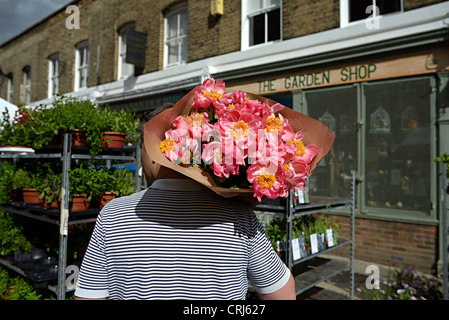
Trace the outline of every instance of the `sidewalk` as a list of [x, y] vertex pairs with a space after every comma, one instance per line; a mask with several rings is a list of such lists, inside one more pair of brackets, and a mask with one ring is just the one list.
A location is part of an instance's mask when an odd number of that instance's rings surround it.
[[[319, 284], [305, 292], [297, 296], [297, 300], [349, 300], [350, 286], [349, 270], [347, 270]], [[365, 273], [367, 266], [374, 264], [359, 260], [354, 260], [354, 300], [360, 300], [364, 298], [356, 288], [364, 288], [367, 279], [370, 273]], [[381, 265], [375, 264], [375, 265], [379, 267], [380, 281], [386, 280], [391, 273], [391, 268]], [[320, 258], [325, 259], [340, 260], [349, 263], [349, 259], [337, 256], [327, 255], [321, 255]]]

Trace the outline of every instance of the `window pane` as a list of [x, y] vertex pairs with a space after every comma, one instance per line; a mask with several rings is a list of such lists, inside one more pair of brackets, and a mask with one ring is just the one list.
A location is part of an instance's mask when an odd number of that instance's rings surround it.
[[398, 11], [401, 11], [401, 5], [400, 0], [376, 0], [376, 6], [379, 8], [380, 14], [386, 14]]
[[280, 0], [266, 0], [266, 5], [267, 7], [274, 6], [279, 6], [280, 4]]
[[366, 10], [368, 6], [373, 5], [373, 0], [350, 0], [349, 3], [350, 8], [349, 9], [350, 14], [349, 21], [355, 21], [365, 19], [367, 18], [374, 13], [374, 11], [370, 11], [370, 13], [366, 13]]
[[328, 154], [321, 160], [313, 174], [309, 179], [310, 195], [315, 196], [338, 197], [350, 198], [351, 192], [351, 170], [357, 170], [357, 160], [358, 156], [356, 122], [357, 124], [357, 88], [353, 87], [349, 88], [339, 88], [331, 90], [317, 90], [306, 92], [306, 98], [309, 116], [324, 123], [336, 134], [336, 138], [332, 147]]
[[82, 47], [80, 50], [79, 48], [79, 66], [85, 65], [84, 64], [84, 51]]
[[261, 14], [251, 18], [251, 24], [250, 45], [254, 45], [266, 42], [265, 41], [265, 14]]
[[179, 34], [180, 36], [188, 34], [187, 33], [187, 28], [188, 24], [187, 17], [187, 10], [184, 10], [179, 13], [180, 17], [180, 27]]
[[168, 38], [173, 38], [177, 36], [177, 31], [178, 25], [177, 20], [178, 22], [178, 17], [176, 14], [171, 16], [168, 19]]
[[181, 40], [180, 48], [181, 52], [181, 61], [179, 62], [186, 62], [187, 60], [187, 43], [186, 39], [188, 38], [184, 38], [182, 39]]
[[421, 80], [398, 82], [379, 85], [370, 85], [365, 87], [367, 124], [366, 129], [366, 153], [365, 157], [366, 173], [366, 184], [365, 197], [367, 206], [413, 210], [428, 212], [430, 200], [430, 107], [430, 87], [429, 80]]
[[268, 41], [280, 40], [280, 9], [276, 9], [267, 13], [268, 21]]
[[176, 40], [168, 44], [168, 64], [174, 64], [178, 62], [178, 53], [179, 47]]
[[250, 13], [254, 11], [259, 10], [263, 8], [263, 4], [264, 0], [249, 0], [248, 3], [248, 12]]

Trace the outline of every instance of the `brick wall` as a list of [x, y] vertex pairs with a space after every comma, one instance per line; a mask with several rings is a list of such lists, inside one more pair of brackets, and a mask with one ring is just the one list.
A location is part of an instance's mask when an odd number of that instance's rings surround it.
[[[382, 265], [400, 267], [410, 267], [415, 270], [428, 273], [432, 270], [435, 270], [438, 257], [438, 227], [388, 221], [383, 221], [370, 219], [356, 218], [355, 227], [355, 258], [363, 261], [382, 264]], [[348, 239], [350, 235], [350, 220], [348, 217], [336, 216], [331, 216], [336, 218], [341, 228], [341, 236]], [[348, 248], [343, 247], [335, 251], [338, 255], [348, 257]]]

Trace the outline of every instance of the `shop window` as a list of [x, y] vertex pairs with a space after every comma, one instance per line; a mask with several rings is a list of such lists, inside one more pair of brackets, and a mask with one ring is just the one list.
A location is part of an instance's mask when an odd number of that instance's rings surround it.
[[126, 54], [128, 38], [128, 32], [134, 30], [134, 23], [130, 23], [120, 29], [119, 33], [118, 46], [118, 80], [124, 79], [130, 76], [130, 75], [134, 75], [134, 65], [126, 62]]
[[343, 27], [353, 22], [358, 21], [364, 20], [370, 17], [375, 17], [392, 13], [397, 12], [403, 12], [403, 0], [340, 0], [340, 14], [341, 26]]
[[7, 101], [12, 103], [13, 101], [14, 90], [13, 83], [13, 74], [11, 73], [7, 75]]
[[59, 56], [58, 54], [54, 54], [49, 57], [49, 65], [48, 86], [48, 97], [50, 98], [55, 94], [59, 93]]
[[428, 215], [430, 211], [431, 196], [431, 154], [431, 91], [429, 78], [396, 81], [376, 82], [356, 85], [352, 87], [339, 87], [311, 90], [304, 92], [306, 108], [310, 116], [323, 122], [336, 133], [336, 139], [331, 149], [318, 165], [314, 173], [309, 179], [310, 196], [339, 197], [350, 198], [350, 172], [354, 169], [361, 178], [356, 201], [359, 208], [371, 214], [415, 213]]
[[168, 12], [165, 16], [165, 34], [164, 32], [165, 46], [164, 55], [165, 67], [173, 66], [185, 63], [187, 62], [187, 48], [188, 30], [187, 9], [187, 5], [183, 4], [182, 6], [177, 6]]
[[[430, 125], [430, 85], [428, 80], [394, 82], [386, 84], [368, 84], [364, 89], [366, 100], [366, 116], [376, 114], [381, 107], [383, 111], [383, 117], [389, 115], [391, 123], [375, 129], [366, 127], [365, 156], [366, 185], [365, 190], [365, 205], [369, 207], [384, 208], [429, 212], [431, 178], [430, 177], [431, 132]], [[388, 123], [387, 119], [381, 123]]]
[[282, 21], [281, 16], [281, 0], [250, 0], [248, 1], [242, 1], [242, 48], [246, 48], [257, 45], [271, 42], [281, 40]]
[[77, 45], [76, 49], [75, 66], [76, 64], [75, 81], [75, 91], [82, 89], [87, 88], [88, 80], [88, 66], [89, 58], [88, 45], [88, 41], [84, 41]]
[[309, 116], [320, 121], [328, 126], [336, 135], [335, 141], [330, 151], [321, 161], [309, 179], [309, 188], [311, 196], [318, 196], [344, 198], [349, 198], [351, 194], [351, 170], [357, 170], [358, 149], [357, 146], [357, 113], [358, 109], [357, 100], [357, 88], [351, 86], [329, 89], [318, 89], [305, 92], [306, 103]]
[[22, 92], [21, 97], [22, 103], [29, 104], [31, 101], [31, 68], [28, 66], [23, 69], [23, 79]]

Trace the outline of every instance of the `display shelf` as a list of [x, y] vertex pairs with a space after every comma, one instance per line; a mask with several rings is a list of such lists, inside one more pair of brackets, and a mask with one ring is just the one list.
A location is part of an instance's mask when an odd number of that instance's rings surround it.
[[[48, 223], [59, 225], [59, 256], [57, 260], [58, 265], [57, 268], [58, 272], [57, 283], [48, 285], [48, 289], [56, 293], [58, 300], [65, 300], [65, 293], [73, 290], [67, 290], [65, 284], [66, 277], [68, 228], [69, 225], [95, 222], [100, 209], [96, 208], [83, 211], [73, 212], [69, 211], [69, 192], [63, 193], [62, 201], [59, 208], [49, 208], [21, 203], [16, 203], [12, 202], [6, 205], [0, 205], [0, 209], [10, 212], [10, 213], [41, 221]], [[108, 161], [108, 167], [111, 160], [120, 161], [132, 161], [136, 163], [136, 172], [140, 169], [141, 163], [139, 158], [140, 154], [139, 147], [109, 148], [103, 148], [97, 155], [91, 156], [87, 147], [74, 146], [69, 143], [71, 140], [71, 134], [67, 132], [64, 136], [64, 143], [61, 145], [51, 146], [44, 149], [37, 150], [32, 154], [17, 154], [9, 153], [0, 155], [0, 160], [12, 160], [16, 163], [19, 159], [28, 160], [51, 159], [62, 161], [62, 190], [69, 190], [69, 173], [72, 160], [104, 160]], [[25, 277], [30, 278], [29, 274], [10, 261], [0, 258], [0, 265], [10, 269]], [[136, 192], [139, 185], [138, 180], [138, 175], [136, 174]]]
[[338, 248], [351, 244], [351, 241], [343, 238], [338, 238], [338, 244], [327, 248], [318, 252], [299, 259], [295, 260], [292, 261], [293, 266], [299, 264], [306, 262], [308, 260], [315, 258], [319, 256], [330, 252]]
[[[278, 215], [285, 215], [286, 219], [286, 238], [285, 263], [294, 276], [298, 294], [308, 290], [320, 282], [327, 280], [336, 275], [344, 271], [349, 269], [350, 274], [349, 285], [349, 297], [352, 301], [354, 297], [354, 247], [355, 225], [355, 171], [352, 171], [351, 190], [351, 199], [323, 197], [310, 197], [310, 203], [298, 204], [293, 198], [293, 193], [291, 192], [286, 200], [278, 199], [271, 201], [263, 202], [254, 209], [255, 213], [265, 213], [269, 212]], [[305, 215], [309, 215], [317, 213], [327, 213], [345, 209], [350, 209], [350, 232], [349, 239], [338, 238], [338, 244], [333, 246], [293, 261], [292, 240], [292, 227], [293, 219]], [[338, 262], [332, 262], [321, 268], [316, 268], [313, 272], [312, 276], [310, 272], [304, 273], [298, 272], [300, 266], [309, 263], [324, 254], [349, 245], [349, 264], [342, 264]]]
[[304, 262], [305, 266], [300, 270], [295, 270], [295, 267], [292, 271], [294, 278], [296, 290], [296, 295], [303, 293], [319, 284], [320, 283], [329, 279], [337, 275], [346, 270], [350, 269], [350, 265], [346, 262], [335, 260], [327, 260], [323, 262], [319, 260], [318, 264], [314, 264], [312, 260], [310, 260], [309, 263]]
[[[51, 209], [44, 207], [36, 206], [28, 206], [22, 204], [18, 206], [12, 204], [10, 205], [0, 205], [0, 209], [18, 215], [52, 224], [59, 224], [60, 220], [59, 221], [60, 215], [59, 209]], [[96, 217], [101, 209], [95, 208], [90, 210], [76, 212], [72, 212], [69, 217], [69, 225], [79, 224], [92, 222], [96, 221]]]

